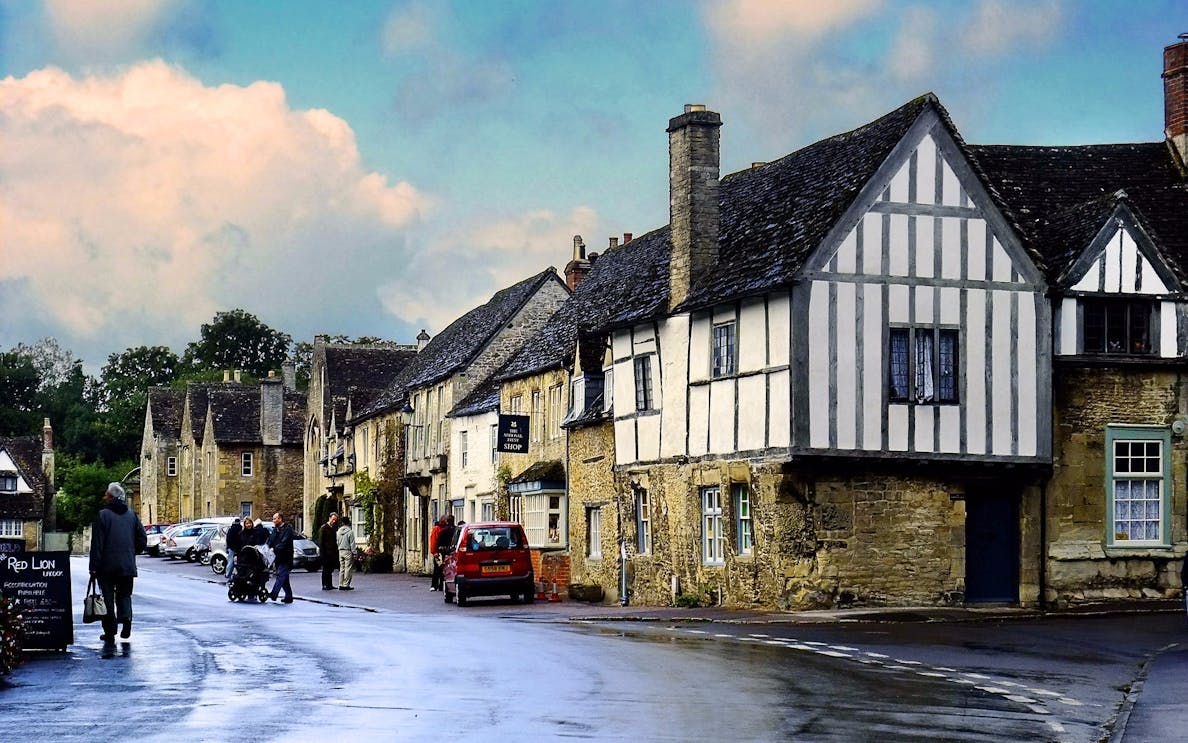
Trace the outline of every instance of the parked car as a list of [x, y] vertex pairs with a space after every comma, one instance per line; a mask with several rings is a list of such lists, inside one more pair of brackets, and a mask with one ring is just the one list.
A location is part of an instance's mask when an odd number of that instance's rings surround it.
[[189, 562], [195, 560], [195, 553], [194, 546], [199, 537], [206, 531], [213, 531], [218, 527], [213, 524], [188, 523], [177, 526], [166, 534], [163, 551], [165, 556], [171, 559], [184, 559]]
[[513, 600], [520, 597], [524, 603], [531, 603], [535, 597], [535, 581], [528, 543], [521, 524], [513, 522], [466, 523], [459, 529], [454, 552], [446, 556], [444, 567], [444, 601], [449, 604], [456, 598], [459, 606], [464, 606], [469, 598], [475, 596], [510, 595]]
[[195, 542], [192, 549], [194, 560], [204, 565], [208, 565], [211, 557], [211, 550], [210, 543], [212, 538], [221, 531], [225, 531], [227, 527], [219, 525], [214, 525], [214, 527], [209, 529], [204, 530]]
[[[303, 568], [310, 572], [318, 571], [321, 566], [321, 558], [318, 545], [301, 533], [295, 533], [294, 546], [294, 569]], [[221, 575], [225, 574], [227, 566], [226, 537], [226, 526], [222, 526], [210, 540], [209, 563], [212, 571], [216, 574]], [[275, 527], [271, 522], [257, 522], [270, 532]]]
[[168, 524], [146, 524], [145, 529], [147, 540], [147, 545], [145, 549], [145, 553], [151, 556], [160, 556], [161, 552], [161, 546], [164, 532], [172, 525]]

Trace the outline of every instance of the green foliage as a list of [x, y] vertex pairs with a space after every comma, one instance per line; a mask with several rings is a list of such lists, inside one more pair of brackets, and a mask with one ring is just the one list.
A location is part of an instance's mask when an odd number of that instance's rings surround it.
[[10, 597], [0, 596], [0, 677], [5, 676], [22, 661], [22, 645], [24, 634], [24, 619], [21, 606], [15, 599]]
[[692, 591], [682, 593], [676, 597], [676, 606], [683, 608], [695, 608], [711, 606], [715, 604], [714, 589], [712, 586], [704, 586]]
[[378, 485], [370, 477], [368, 471], [355, 471], [354, 480], [356, 499], [356, 504], [362, 508], [365, 515], [365, 522], [366, 530], [369, 535], [375, 531], [375, 515]]
[[36, 394], [41, 380], [31, 359], [15, 352], [0, 353], [0, 399], [6, 402], [0, 406], [0, 435], [15, 436], [35, 435], [41, 428], [41, 415]]
[[150, 386], [169, 384], [177, 379], [180, 369], [180, 359], [171, 349], [161, 346], [152, 347], [142, 346], [130, 348], [119, 354], [111, 353], [101, 371], [102, 391], [102, 402], [109, 407], [133, 395], [140, 395], [141, 408], [143, 412], [143, 397]]
[[364, 573], [391, 573], [393, 568], [393, 560], [391, 554], [369, 546], [366, 550], [356, 549], [355, 559], [360, 571]]
[[67, 458], [57, 465], [60, 472], [57, 516], [59, 529], [70, 531], [76, 531], [91, 523], [102, 504], [103, 496], [109, 483], [118, 481], [136, 465], [131, 461], [125, 461], [109, 467], [98, 463], [80, 463]]
[[201, 325], [200, 340], [189, 344], [184, 355], [183, 363], [194, 369], [241, 369], [258, 378], [265, 378], [270, 370], [278, 370], [289, 355], [293, 342], [288, 334], [272, 329], [253, 315], [240, 309], [217, 313], [212, 322]]

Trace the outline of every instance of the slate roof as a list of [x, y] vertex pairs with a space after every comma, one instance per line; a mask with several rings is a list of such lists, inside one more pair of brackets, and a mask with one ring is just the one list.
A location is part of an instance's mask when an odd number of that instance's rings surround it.
[[400, 346], [393, 344], [358, 345], [350, 344], [331, 344], [324, 347], [324, 361], [328, 389], [324, 390], [322, 419], [325, 424], [333, 418], [340, 433], [345, 422], [349, 400], [353, 410], [364, 409], [387, 388], [400, 371], [417, 355], [416, 347]]
[[536, 461], [519, 475], [509, 481], [509, 484], [520, 484], [532, 482], [565, 482], [566, 476], [564, 464], [559, 460]]
[[668, 297], [669, 230], [667, 226], [606, 251], [594, 263], [589, 273], [573, 294], [546, 323], [540, 332], [513, 357], [499, 375], [501, 380], [510, 380], [568, 366], [571, 362], [578, 334], [592, 332], [605, 325], [630, 323], [635, 318], [644, 319], [664, 310]]
[[195, 442], [201, 444], [203, 439], [210, 393], [214, 390], [233, 386], [242, 387], [241, 383], [188, 383], [186, 389], [186, 396], [189, 402], [191, 417], [191, 433]]
[[147, 395], [148, 406], [151, 413], [153, 431], [156, 436], [177, 441], [180, 440], [182, 419], [186, 394], [184, 390], [168, 387], [154, 386], [149, 388]]
[[[215, 441], [220, 444], [257, 444], [262, 442], [260, 415], [261, 411], [261, 392], [259, 386], [236, 385], [209, 390], [209, 401]], [[303, 394], [285, 391], [283, 400], [282, 445], [299, 445], [303, 443], [304, 417], [308, 398]]]
[[570, 429], [582, 428], [611, 420], [613, 416], [613, 409], [608, 411], [604, 410], [604, 394], [598, 394], [583, 411], [562, 425], [563, 428]]
[[41, 466], [42, 441], [40, 437], [0, 437], [0, 448], [8, 452], [19, 470], [19, 474], [34, 492], [0, 495], [0, 517], [18, 519], [43, 519], [45, 514], [45, 500], [50, 487]]
[[1165, 142], [1056, 147], [988, 145], [967, 147], [993, 187], [992, 192], [1031, 250], [1041, 255], [1042, 266], [1053, 283], [1062, 277], [1121, 203], [1129, 205], [1183, 284], [1188, 263], [1188, 191]]
[[307, 395], [286, 390], [284, 393], [282, 427], [282, 445], [304, 445], [304, 428], [308, 402]]
[[360, 420], [402, 406], [409, 390], [440, 381], [463, 369], [536, 293], [548, 280], [562, 283], [553, 266], [540, 273], [499, 291], [485, 304], [470, 311], [458, 318], [433, 338], [404, 368], [384, 391], [365, 408], [355, 410], [354, 420]]
[[448, 413], [447, 417], [458, 417], [475, 415], [499, 409], [500, 403], [500, 386], [498, 378], [500, 372], [496, 372], [478, 385], [459, 403]]

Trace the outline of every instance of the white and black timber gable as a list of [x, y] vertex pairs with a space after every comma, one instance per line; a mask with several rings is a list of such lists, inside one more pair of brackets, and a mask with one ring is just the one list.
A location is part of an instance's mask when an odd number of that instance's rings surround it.
[[1050, 320], [1045, 278], [997, 206], [939, 105], [931, 100], [806, 263], [792, 292], [792, 454], [832, 454], [1043, 462], [1050, 456]]

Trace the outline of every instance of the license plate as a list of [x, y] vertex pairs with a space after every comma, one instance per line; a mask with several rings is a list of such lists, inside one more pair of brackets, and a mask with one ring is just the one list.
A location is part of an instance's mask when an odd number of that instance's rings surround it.
[[509, 574], [511, 571], [511, 564], [505, 565], [481, 565], [481, 574]]

